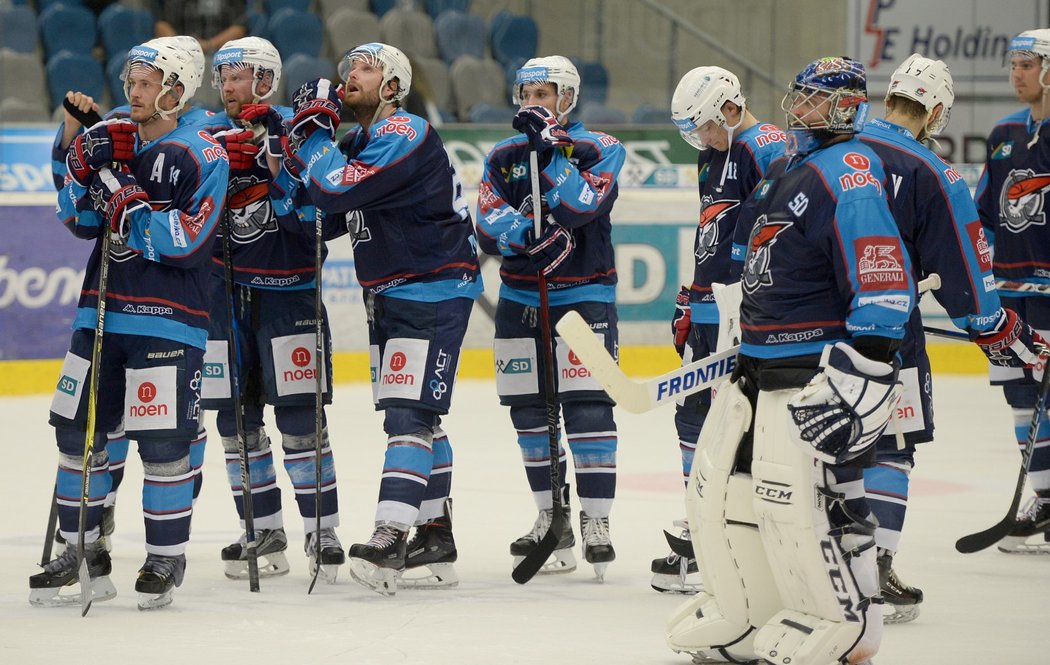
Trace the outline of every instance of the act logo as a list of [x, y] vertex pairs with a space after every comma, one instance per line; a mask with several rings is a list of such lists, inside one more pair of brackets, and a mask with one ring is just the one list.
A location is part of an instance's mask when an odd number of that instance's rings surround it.
[[761, 286], [771, 285], [773, 281], [770, 269], [771, 257], [771, 249], [780, 234], [794, 224], [790, 221], [772, 221], [765, 215], [761, 215], [757, 220], [749, 238], [747, 254], [744, 261], [744, 267], [741, 279], [742, 287], [747, 293], [753, 293]]
[[718, 222], [724, 219], [729, 212], [739, 206], [740, 201], [726, 200], [714, 201], [711, 196], [705, 195], [702, 202], [703, 208], [700, 214], [699, 225], [694, 253], [698, 263], [703, 263], [716, 253], [720, 237]]

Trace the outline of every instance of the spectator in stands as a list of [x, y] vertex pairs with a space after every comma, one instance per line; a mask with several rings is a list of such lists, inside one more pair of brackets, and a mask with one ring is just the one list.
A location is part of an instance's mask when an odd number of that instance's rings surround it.
[[241, 38], [248, 34], [247, 25], [246, 4], [245, 0], [152, 0], [151, 8], [157, 19], [155, 27], [155, 36], [160, 37], [179, 35], [191, 35], [197, 38], [206, 53], [211, 53], [228, 41]]

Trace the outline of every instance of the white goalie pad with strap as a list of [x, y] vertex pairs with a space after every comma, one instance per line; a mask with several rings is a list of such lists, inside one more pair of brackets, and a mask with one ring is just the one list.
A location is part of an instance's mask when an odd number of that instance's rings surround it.
[[713, 402], [698, 444], [686, 496], [686, 507], [694, 550], [706, 591], [683, 603], [669, 618], [666, 640], [672, 650], [733, 662], [749, 662], [756, 658], [752, 643], [757, 626], [762, 626], [782, 607], [763, 550], [753, 511], [751, 477], [743, 473], [732, 474], [739, 442], [751, 423], [751, 406], [736, 383], [723, 385]]
[[740, 310], [742, 299], [742, 289], [740, 281], [730, 284], [712, 283], [712, 289], [719, 315], [719, 323], [718, 334], [715, 351], [720, 352], [740, 344], [742, 336], [740, 326]]
[[834, 665], [848, 655], [849, 662], [862, 662], [876, 652], [881, 634], [881, 607], [871, 599], [877, 598], [879, 587], [875, 561], [874, 524], [855, 517], [847, 510], [843, 499], [863, 496], [862, 470], [849, 468], [850, 481], [837, 484], [831, 470], [790, 439], [791, 419], [787, 405], [799, 392], [794, 389], [760, 392], [754, 435], [754, 509], [764, 546], [784, 608], [759, 629], [753, 644], [759, 656], [777, 665]]

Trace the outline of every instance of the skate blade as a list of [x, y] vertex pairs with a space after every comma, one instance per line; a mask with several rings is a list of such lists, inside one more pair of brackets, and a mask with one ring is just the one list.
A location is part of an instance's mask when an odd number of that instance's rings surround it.
[[[681, 575], [654, 574], [651, 581], [651, 587], [656, 591], [663, 593], [669, 593], [687, 595], [693, 595], [704, 590], [704, 586], [698, 575], [687, 576], [683, 581]], [[690, 577], [696, 579], [691, 581]]]
[[604, 579], [605, 573], [608, 567], [608, 562], [602, 562], [598, 563], [592, 563], [595, 575], [594, 579], [599, 583], [604, 583]]
[[312, 555], [309, 559], [309, 573], [312, 578], [315, 574], [320, 579], [327, 584], [332, 585], [337, 584], [338, 569], [340, 564], [321, 564], [319, 571], [315, 559]]
[[[276, 577], [289, 574], [290, 568], [284, 552], [275, 552], [270, 554], [258, 555], [257, 559], [260, 578]], [[244, 580], [249, 578], [247, 560], [225, 560], [225, 576], [230, 579], [237, 580]]]
[[[536, 575], [566, 574], [574, 571], [577, 566], [576, 560], [572, 550], [568, 548], [554, 551], [546, 563], [537, 571]], [[514, 556], [513, 567], [516, 568], [524, 560], [525, 556]]]
[[141, 611], [153, 610], [165, 607], [171, 604], [173, 600], [172, 590], [169, 590], [159, 594], [138, 592], [138, 609]]
[[397, 589], [397, 571], [390, 568], [382, 568], [362, 559], [351, 557], [349, 561], [349, 570], [353, 579], [362, 585], [382, 595], [389, 596], [395, 596]]
[[883, 624], [900, 624], [909, 622], [915, 620], [920, 614], [920, 605], [893, 605], [889, 603], [885, 603], [883, 607]]
[[402, 589], [408, 588], [425, 589], [453, 588], [459, 585], [459, 578], [452, 563], [436, 563], [399, 571], [397, 579], [397, 588]]
[[[1000, 552], [1008, 554], [1050, 554], [1050, 542], [1040, 541], [1030, 543], [1026, 541], [1034, 536], [1007, 536], [1000, 541], [997, 547]], [[1041, 537], [1043, 534], [1036, 534]]]
[[[31, 589], [29, 600], [31, 605], [39, 607], [50, 607], [81, 606], [82, 602], [79, 585], [75, 576], [70, 583], [61, 587]], [[92, 596], [91, 602], [102, 602], [114, 598], [117, 594], [116, 590], [108, 576], [101, 576], [93, 579], [91, 585]], [[61, 592], [72, 588], [72, 592], [65, 593]]]
[[[677, 652], [684, 653], [691, 656], [693, 665], [705, 665], [718, 663], [723, 665], [728, 661], [720, 655], [707, 652]], [[736, 661], [746, 665], [760, 665], [767, 661], [757, 660], [749, 661]]]

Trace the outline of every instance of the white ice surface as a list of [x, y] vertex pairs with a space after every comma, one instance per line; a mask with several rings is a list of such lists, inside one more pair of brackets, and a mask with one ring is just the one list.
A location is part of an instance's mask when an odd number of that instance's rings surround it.
[[[290, 540], [291, 575], [264, 581], [259, 595], [224, 577], [218, 550], [240, 535], [216, 436], [208, 446], [204, 486], [194, 518], [186, 579], [167, 610], [138, 612], [132, 583], [144, 557], [140, 508], [141, 468], [133, 444], [118, 505], [113, 557], [117, 599], [95, 604], [86, 619], [75, 609], [42, 609], [29, 606], [27, 577], [37, 571], [55, 470], [56, 450], [47, 415], [50, 396], [2, 399], [0, 409], [7, 473], [0, 492], [0, 663], [122, 664], [127, 663], [304, 663], [468, 665], [511, 664], [689, 664], [689, 658], [669, 652], [663, 641], [664, 621], [682, 598], [657, 594], [649, 588], [650, 559], [667, 553], [661, 531], [684, 514], [676, 437], [669, 408], [638, 416], [618, 412], [620, 439], [618, 494], [611, 520], [617, 559], [609, 568], [604, 585], [595, 583], [585, 562], [571, 575], [541, 578], [521, 587], [511, 580], [508, 544], [530, 527], [535, 515], [511, 426], [490, 382], [464, 382], [458, 385], [451, 416], [444, 423], [455, 450], [455, 525], [461, 586], [447, 591], [405, 591], [386, 599], [351, 582], [344, 570], [337, 586], [319, 586], [309, 597], [306, 559], [300, 554], [303, 530], [283, 468], [278, 470]], [[878, 665], [985, 663], [1050, 664], [1050, 556], [1007, 556], [992, 550], [966, 556], [953, 551], [957, 537], [990, 526], [1004, 516], [1020, 460], [1012, 441], [1012, 419], [999, 392], [981, 378], [937, 377], [938, 442], [922, 447], [912, 481], [911, 509], [896, 567], [905, 581], [922, 587], [927, 597], [918, 621], [886, 628]], [[342, 521], [339, 533], [345, 547], [370, 536], [385, 438], [366, 385], [340, 385], [329, 414], [338, 474]]]

